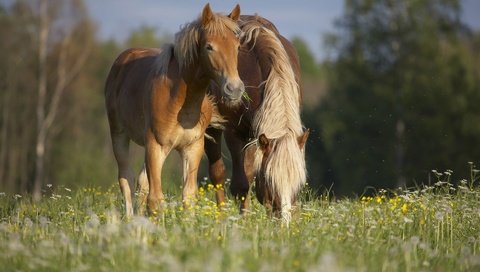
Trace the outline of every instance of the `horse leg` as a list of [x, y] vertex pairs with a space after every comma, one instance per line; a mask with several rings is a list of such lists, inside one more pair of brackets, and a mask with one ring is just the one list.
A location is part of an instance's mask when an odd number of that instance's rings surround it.
[[148, 187], [147, 206], [149, 213], [155, 213], [160, 210], [162, 205], [164, 201], [164, 196], [162, 191], [161, 180], [161, 174], [163, 165], [166, 158], [169, 152], [157, 142], [151, 130], [148, 130], [146, 134], [145, 155], [145, 165], [148, 182]]
[[133, 216], [132, 196], [132, 192], [134, 185], [133, 173], [130, 167], [129, 158], [129, 146], [130, 140], [126, 134], [122, 132], [123, 133], [112, 133], [112, 142], [114, 155], [116, 159], [118, 167], [118, 177], [120, 188], [124, 198], [125, 204], [126, 216], [129, 217]]
[[148, 192], [149, 192], [149, 186], [148, 179], [146, 171], [146, 167], [145, 164], [144, 164], [138, 178], [138, 199], [137, 204], [138, 214], [140, 215], [144, 215]]
[[182, 196], [184, 205], [186, 208], [191, 207], [195, 200], [195, 195], [197, 191], [198, 187], [197, 182], [197, 175], [200, 162], [203, 155], [204, 149], [204, 138], [202, 137], [192, 144], [184, 148], [180, 151], [183, 163], [183, 194]]
[[245, 172], [244, 161], [244, 147], [246, 143], [242, 140], [237, 137], [232, 131], [226, 130], [225, 133], [225, 138], [232, 157], [232, 176], [230, 189], [232, 194], [236, 199], [240, 201], [240, 212], [243, 213], [248, 210], [250, 202], [249, 195], [249, 181], [247, 176]]
[[225, 193], [224, 189], [225, 179], [225, 168], [224, 163], [222, 158], [221, 143], [221, 139], [222, 131], [217, 129], [207, 129], [206, 134], [212, 137], [215, 142], [206, 138], [205, 143], [205, 152], [208, 158], [209, 168], [209, 172], [210, 178], [216, 190], [216, 197], [217, 205], [220, 206], [224, 203], [225, 199]]

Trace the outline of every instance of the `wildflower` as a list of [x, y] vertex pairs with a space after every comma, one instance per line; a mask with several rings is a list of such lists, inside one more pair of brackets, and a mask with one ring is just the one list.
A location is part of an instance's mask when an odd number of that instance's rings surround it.
[[408, 207], [407, 203], [404, 203], [401, 208], [402, 213], [405, 213], [403, 214], [407, 213], [408, 209]]
[[440, 212], [436, 212], [435, 214], [435, 218], [438, 220], [443, 220], [444, 214]]

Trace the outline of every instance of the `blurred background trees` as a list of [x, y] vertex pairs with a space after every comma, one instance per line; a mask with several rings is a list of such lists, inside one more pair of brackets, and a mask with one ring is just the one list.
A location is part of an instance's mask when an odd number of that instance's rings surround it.
[[[336, 22], [336, 31], [323, 38], [328, 47], [328, 57], [320, 62], [314, 58], [313, 52], [301, 38], [290, 37], [300, 56], [303, 77], [304, 97], [303, 121], [312, 131], [307, 147], [307, 161], [310, 183], [314, 188], [332, 187], [336, 195], [362, 193], [367, 187], [388, 188], [430, 182], [431, 169], [452, 169], [457, 177], [467, 177], [468, 161], [479, 162], [480, 154], [480, 34], [468, 28], [461, 20], [461, 0], [396, 1], [392, 0], [346, 0], [343, 14]], [[47, 8], [42, 11], [40, 1], [17, 0], [13, 5], [0, 5], [0, 191], [37, 193], [48, 184], [76, 187], [81, 185], [106, 186], [116, 183], [116, 171], [104, 108], [103, 85], [111, 64], [119, 53], [127, 47], [157, 47], [173, 38], [167, 33], [159, 35], [156, 27], [144, 26], [132, 31], [125, 41], [101, 40], [96, 36], [96, 27], [81, 0], [45, 1]], [[166, 179], [180, 180], [180, 170], [174, 157], [166, 168]], [[142, 162], [142, 149], [134, 148], [137, 170]], [[42, 29], [47, 31], [45, 36], [40, 35]], [[43, 161], [39, 167], [39, 155]]]
[[440, 0], [409, 1], [371, 0], [350, 0], [345, 2], [344, 16], [337, 21], [338, 32], [327, 36], [326, 41], [335, 55], [322, 64], [328, 72], [324, 80], [329, 83], [327, 96], [318, 104], [306, 111], [307, 126], [318, 129], [310, 144], [308, 155], [311, 168], [310, 178], [315, 182], [327, 186], [334, 182], [334, 190], [339, 193], [361, 192], [368, 186], [381, 187], [410, 186], [416, 183], [427, 183], [432, 169], [450, 169], [466, 177], [467, 161], [478, 162], [480, 155], [479, 121], [480, 112], [478, 106], [480, 92], [478, 35], [467, 28], [460, 19], [460, 1]]

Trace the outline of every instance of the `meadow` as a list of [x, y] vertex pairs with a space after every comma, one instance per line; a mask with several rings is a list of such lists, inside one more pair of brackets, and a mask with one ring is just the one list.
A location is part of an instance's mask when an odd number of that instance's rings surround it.
[[337, 199], [328, 193], [316, 198], [308, 188], [303, 191], [293, 221], [287, 226], [279, 220], [270, 218], [263, 207], [253, 198], [251, 211], [245, 216], [238, 215], [236, 205], [230, 198], [219, 210], [214, 201], [214, 191], [220, 189], [204, 183], [199, 190], [197, 203], [192, 209], [184, 209], [177, 194], [170, 194], [164, 212], [148, 217], [124, 218], [120, 192], [116, 185], [106, 189], [90, 187], [76, 189], [48, 186], [44, 189], [45, 198], [34, 204], [28, 196], [0, 194], [0, 266], [2, 271], [480, 271], [480, 189], [473, 184], [478, 177], [476, 169], [468, 180], [460, 180], [454, 187], [450, 182], [451, 171], [433, 173], [439, 178], [435, 184], [412, 189], [400, 189], [393, 191], [379, 190], [373, 195]]

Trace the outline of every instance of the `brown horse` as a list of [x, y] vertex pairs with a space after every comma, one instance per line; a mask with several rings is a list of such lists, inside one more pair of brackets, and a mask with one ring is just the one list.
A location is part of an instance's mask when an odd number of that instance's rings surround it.
[[121, 190], [125, 200], [126, 215], [130, 217], [133, 213], [132, 199], [133, 183], [134, 178], [129, 165], [129, 144], [131, 140], [145, 147], [145, 165], [139, 176], [139, 212], [143, 214], [143, 208], [146, 201], [150, 211], [158, 210], [164, 200], [161, 184], [162, 165], [172, 149], [179, 151], [183, 162], [183, 199], [186, 206], [194, 198], [197, 188], [197, 171], [204, 149], [204, 133], [212, 118], [213, 104], [206, 95], [209, 84], [212, 80], [221, 88], [220, 95], [233, 104], [240, 102], [244, 90], [244, 86], [238, 75], [237, 66], [240, 30], [236, 22], [240, 15], [240, 8], [238, 4], [228, 16], [212, 12], [208, 3], [198, 19], [184, 26], [175, 36], [175, 43], [166, 45], [159, 49], [143, 49], [135, 48], [126, 50], [115, 61], [108, 76], [105, 91], [106, 105], [114, 153], [118, 166], [118, 178]]
[[[225, 138], [232, 157], [233, 170], [230, 191], [240, 202], [241, 211], [248, 209], [249, 201], [248, 197], [249, 187], [254, 177], [257, 197], [276, 217], [280, 216], [288, 222], [291, 216], [290, 211], [299, 190], [306, 181], [304, 147], [309, 131], [304, 132], [300, 117], [301, 90], [300, 85], [300, 68], [297, 54], [290, 42], [281, 35], [273, 24], [264, 18], [257, 16], [241, 16], [239, 23], [244, 35], [244, 41], [239, 54], [238, 72], [245, 85], [248, 96], [238, 107], [224, 100], [217, 101], [220, 112], [228, 122], [225, 126]], [[220, 187], [224, 185], [225, 173], [220, 142], [222, 131], [210, 127], [207, 131], [216, 141], [206, 141], [206, 151], [209, 161], [209, 170], [211, 179], [215, 186]], [[218, 204], [224, 201], [224, 191], [218, 190], [216, 195]], [[220, 89], [212, 84], [212, 93], [219, 95]]]

